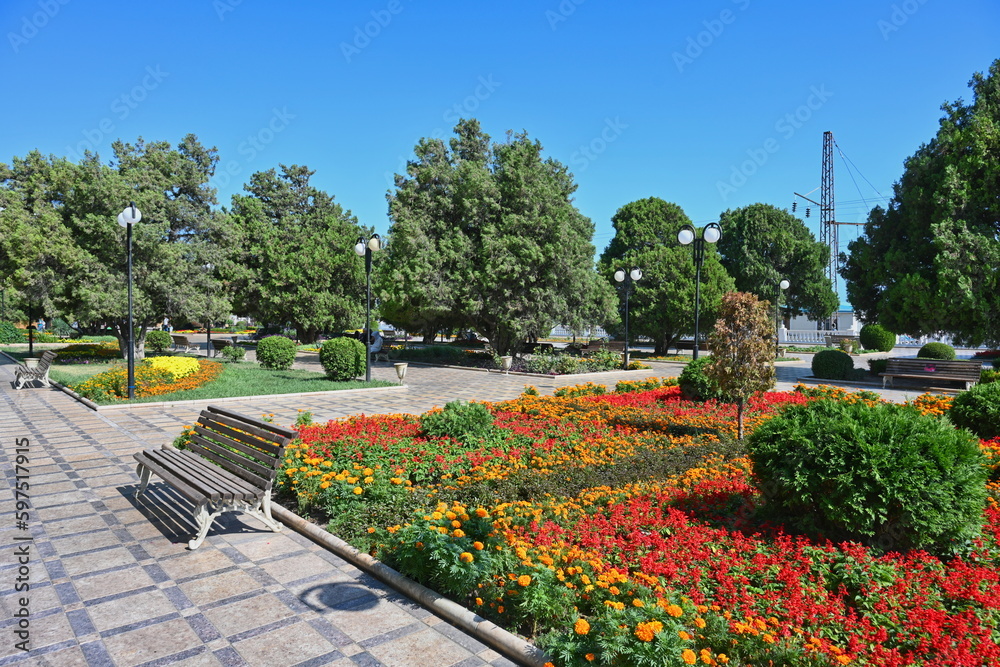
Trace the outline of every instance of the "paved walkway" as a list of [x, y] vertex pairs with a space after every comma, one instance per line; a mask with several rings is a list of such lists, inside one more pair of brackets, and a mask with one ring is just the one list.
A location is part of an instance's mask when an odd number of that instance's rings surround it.
[[[0, 509], [0, 597], [0, 664], [69, 666], [262, 665], [379, 665], [409, 667], [469, 667], [512, 663], [349, 564], [288, 529], [278, 534], [264, 531], [254, 519], [225, 515], [217, 521], [205, 543], [195, 552], [186, 551], [186, 541], [194, 531], [188, 502], [158, 483], [141, 502], [132, 497], [137, 484], [132, 453], [173, 441], [183, 425], [192, 423], [205, 402], [91, 411], [57, 389], [12, 390], [13, 364], [0, 357], [0, 460], [5, 486]], [[455, 399], [501, 400], [516, 397], [528, 383], [548, 394], [559, 386], [590, 380], [612, 386], [617, 380], [676, 375], [680, 365], [658, 363], [654, 370], [605, 374], [598, 377], [538, 378], [410, 365], [406, 387], [387, 391], [241, 400], [226, 406], [253, 416], [272, 412], [277, 423], [292, 423], [301, 409], [311, 410], [317, 422], [356, 413], [418, 413]], [[779, 389], [788, 389], [808, 371], [808, 361], [779, 364]], [[15, 516], [14, 488], [19, 473], [28, 481], [31, 506], [26, 517]], [[17, 649], [21, 599], [27, 600], [30, 653]], [[396, 380], [391, 364], [375, 365], [374, 378]], [[19, 449], [26, 450], [21, 471], [14, 468]], [[904, 392], [887, 392], [892, 400], [904, 400]], [[16, 588], [25, 578], [30, 590]]]

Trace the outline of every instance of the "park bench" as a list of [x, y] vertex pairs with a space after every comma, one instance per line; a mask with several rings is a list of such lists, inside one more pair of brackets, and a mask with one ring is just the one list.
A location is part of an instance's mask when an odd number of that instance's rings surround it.
[[580, 349], [581, 354], [585, 355], [604, 349], [614, 352], [624, 353], [625, 349], [625, 345], [624, 341], [616, 341], [592, 340]]
[[531, 353], [540, 352], [542, 353], [555, 351], [552, 343], [542, 342], [528, 342], [523, 345], [522, 351], [526, 353]]
[[299, 434], [295, 431], [216, 406], [207, 406], [194, 426], [187, 448], [182, 450], [167, 446], [157, 450], [147, 450], [134, 454], [141, 482], [136, 497], [144, 493], [153, 472], [195, 505], [194, 519], [198, 532], [188, 543], [189, 550], [197, 549], [205, 538], [213, 520], [224, 511], [240, 511], [255, 516], [275, 532], [282, 528], [272, 517], [270, 511], [271, 491], [286, 445]]
[[859, 336], [855, 334], [832, 334], [825, 336], [825, 343], [827, 347], [840, 347], [842, 343], [846, 341], [859, 344]]
[[57, 353], [52, 351], [45, 351], [41, 355], [38, 365], [34, 368], [30, 368], [24, 365], [18, 365], [15, 371], [15, 389], [19, 389], [23, 387], [26, 382], [37, 380], [41, 382], [44, 387], [51, 387], [48, 375], [52, 361], [57, 357]]
[[891, 387], [895, 377], [941, 381], [949, 381], [962, 382], [965, 389], [980, 381], [982, 365], [979, 360], [943, 360], [904, 358], [891, 358], [887, 360], [886, 370], [878, 375], [883, 376], [883, 389], [888, 381]]
[[215, 338], [211, 339], [212, 352], [213, 356], [217, 356], [224, 348], [235, 345], [237, 342], [238, 336], [234, 336], [231, 338]]
[[183, 347], [185, 352], [194, 351], [198, 351], [200, 346], [190, 343], [186, 336], [171, 334], [172, 346], [174, 350], [178, 350]]

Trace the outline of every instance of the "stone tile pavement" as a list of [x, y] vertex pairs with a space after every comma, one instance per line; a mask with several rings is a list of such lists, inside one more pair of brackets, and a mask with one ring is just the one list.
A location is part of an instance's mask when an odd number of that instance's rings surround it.
[[[13, 364], [0, 357], [0, 467], [4, 487], [0, 499], [0, 653], [0, 665], [106, 666], [235, 665], [363, 665], [455, 667], [514, 664], [490, 649], [292, 530], [272, 534], [250, 517], [222, 515], [196, 552], [186, 550], [186, 541], [194, 531], [190, 503], [161, 484], [152, 485], [146, 499], [132, 497], [137, 484], [132, 453], [172, 441], [184, 424], [192, 423], [207, 401], [92, 411], [56, 389], [13, 390]], [[310, 410], [318, 421], [359, 413], [421, 412], [455, 399], [499, 400], [516, 397], [528, 383], [545, 392], [589, 379], [611, 385], [619, 379], [639, 379], [653, 375], [677, 375], [680, 365], [657, 364], [654, 370], [606, 374], [596, 378], [537, 378], [410, 365], [406, 387], [387, 391], [241, 400], [226, 406], [253, 416], [272, 412], [277, 423], [292, 423], [300, 410]], [[779, 367], [779, 388], [786, 389], [808, 372], [808, 362]], [[14, 487], [19, 481], [27, 481], [30, 504], [26, 517], [17, 516]], [[23, 622], [21, 598], [27, 601], [28, 652], [18, 649]], [[373, 377], [396, 380], [391, 364], [377, 364]], [[21, 470], [15, 468], [18, 453], [24, 453]]]

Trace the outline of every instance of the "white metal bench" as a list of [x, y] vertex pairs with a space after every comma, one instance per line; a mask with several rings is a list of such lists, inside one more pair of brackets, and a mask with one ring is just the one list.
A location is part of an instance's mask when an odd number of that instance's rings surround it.
[[23, 387], [26, 382], [37, 380], [41, 382], [43, 386], [50, 387], [49, 372], [52, 361], [58, 356], [56, 352], [50, 351], [45, 351], [41, 355], [38, 365], [34, 368], [30, 368], [24, 365], [19, 365], [15, 370], [15, 389], [19, 389]]

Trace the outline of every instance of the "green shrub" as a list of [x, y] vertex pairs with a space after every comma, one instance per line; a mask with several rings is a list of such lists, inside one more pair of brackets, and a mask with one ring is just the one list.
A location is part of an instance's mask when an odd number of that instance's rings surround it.
[[576, 372], [598, 372], [616, 370], [621, 369], [623, 360], [622, 354], [603, 348], [596, 351], [580, 363], [581, 368]]
[[918, 358], [924, 358], [942, 360], [954, 360], [956, 356], [954, 348], [947, 344], [939, 342], [931, 342], [922, 346], [918, 352]]
[[264, 338], [257, 345], [257, 359], [262, 368], [273, 370], [286, 370], [291, 367], [295, 359], [296, 347], [293, 341], [283, 336], [274, 335]]
[[339, 337], [325, 341], [320, 350], [320, 361], [328, 378], [337, 381], [347, 381], [363, 375], [365, 371], [365, 359], [366, 349], [364, 344], [359, 340], [348, 337]]
[[169, 347], [172, 343], [172, 339], [169, 333], [159, 330], [151, 330], [146, 334], [145, 345], [154, 352], [161, 353]]
[[16, 327], [13, 323], [7, 322], [0, 322], [0, 344], [5, 344], [20, 343], [25, 340], [24, 331]]
[[678, 383], [684, 397], [689, 400], [704, 401], [723, 398], [716, 382], [705, 373], [705, 368], [711, 361], [711, 357], [706, 356], [692, 361], [687, 364], [678, 378]]
[[61, 337], [79, 337], [79, 333], [75, 330], [62, 318], [54, 318], [52, 322], [52, 331]]
[[966, 391], [960, 393], [956, 396], [948, 413], [949, 418], [957, 426], [968, 429], [984, 440], [1000, 436], [1000, 383], [996, 382], [985, 384], [979, 384]]
[[434, 438], [443, 437], [450, 437], [462, 443], [477, 443], [493, 434], [495, 429], [494, 424], [494, 417], [484, 405], [479, 403], [463, 403], [460, 399], [446, 404], [442, 410], [425, 413], [420, 419], [421, 428], [424, 435]]
[[526, 370], [531, 373], [552, 374], [561, 374], [559, 375], [572, 374], [578, 372], [578, 368], [583, 362], [579, 358], [566, 353], [554, 352], [537, 352], [532, 354], [531, 358], [526, 362]]
[[885, 372], [887, 367], [888, 359], [884, 358], [879, 358], [875, 359], [869, 359], [868, 362], [869, 368], [871, 373], [876, 374]]
[[223, 357], [232, 362], [238, 362], [243, 360], [246, 355], [246, 350], [242, 347], [238, 345], [232, 345], [222, 348], [221, 353]]
[[423, 347], [409, 347], [400, 351], [399, 359], [403, 360], [445, 364], [458, 363], [464, 358], [465, 354], [464, 350], [460, 348], [447, 345], [432, 345]]
[[912, 408], [886, 403], [847, 402], [824, 400], [790, 408], [757, 428], [748, 439], [747, 446], [759, 487], [766, 498], [766, 513], [801, 531], [835, 540], [857, 540], [885, 551], [919, 549], [942, 555], [960, 552], [978, 532], [986, 499], [984, 458], [976, 438], [945, 420], [920, 414]]
[[833, 349], [825, 349], [814, 355], [811, 366], [813, 376], [820, 379], [846, 380], [854, 377], [854, 363], [852, 358], [844, 351]]
[[895, 347], [896, 341], [896, 335], [878, 324], [865, 324], [859, 332], [859, 340], [863, 349], [870, 350], [875, 350], [883, 352], [889, 352]]
[[989, 369], [983, 368], [981, 372], [980, 384], [987, 384], [997, 382], [1000, 378], [1000, 370], [998, 370], [994, 367]]

